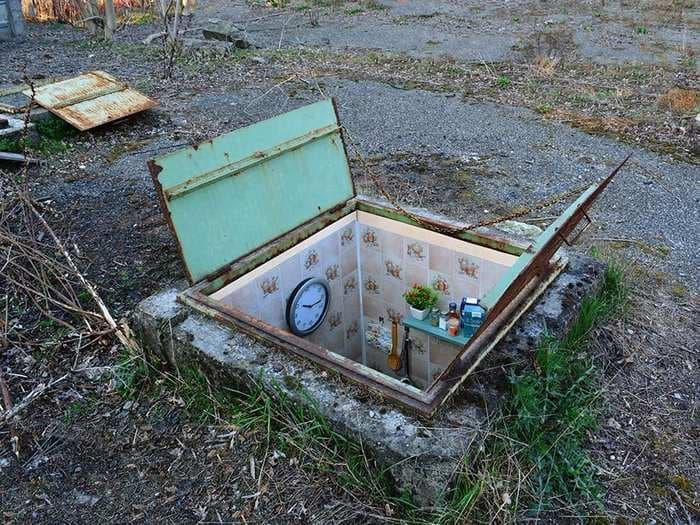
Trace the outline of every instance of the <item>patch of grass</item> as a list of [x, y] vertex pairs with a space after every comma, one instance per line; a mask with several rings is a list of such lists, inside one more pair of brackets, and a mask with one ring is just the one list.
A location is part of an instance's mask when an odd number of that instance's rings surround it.
[[688, 292], [687, 288], [681, 284], [677, 283], [672, 286], [671, 291], [672, 295], [673, 295], [678, 298], [682, 298], [686, 296]]
[[15, 153], [22, 153], [24, 150], [21, 139], [7, 138], [0, 138], [0, 151], [4, 152]]
[[131, 13], [128, 16], [124, 17], [124, 23], [132, 25], [139, 25], [154, 24], [159, 22], [159, 18], [154, 12], [150, 11], [144, 11]]
[[147, 363], [143, 357], [130, 351], [123, 351], [118, 358], [116, 363], [112, 370], [113, 381], [116, 391], [123, 397], [127, 399], [136, 399], [141, 392], [145, 392], [155, 381], [155, 375], [153, 370]]
[[417, 510], [406, 495], [392, 493], [389, 473], [379, 467], [365, 452], [361, 444], [335, 431], [316, 405], [298, 384], [296, 394], [306, 398], [303, 404], [292, 398], [279, 387], [272, 395], [262, 388], [262, 380], [257, 381], [258, 386], [249, 392], [243, 392], [219, 385], [213, 389], [207, 376], [196, 364], [180, 363], [176, 375], [155, 367], [142, 356], [124, 352], [114, 368], [113, 377], [118, 392], [126, 398], [133, 399], [141, 395], [159, 396], [164, 389], [172, 396], [182, 399], [186, 412], [200, 424], [225, 423], [249, 431], [262, 433], [269, 448], [274, 448], [283, 452], [289, 457], [304, 458], [303, 464], [310, 468], [329, 473], [343, 485], [362, 492], [379, 503], [390, 505], [398, 513], [409, 514]]
[[504, 521], [516, 520], [526, 507], [534, 515], [553, 506], [552, 502], [563, 503], [575, 507], [582, 503], [587, 505], [599, 501], [602, 490], [596, 479], [596, 470], [589, 458], [584, 445], [588, 435], [597, 426], [600, 394], [600, 371], [584, 350], [592, 331], [603, 319], [619, 313], [624, 306], [627, 295], [622, 269], [612, 262], [605, 273], [602, 287], [598, 294], [584, 299], [577, 318], [564, 338], [545, 337], [534, 354], [532, 370], [510, 376], [511, 394], [495, 424], [495, 428], [480, 448], [465, 457], [464, 467], [449, 505], [435, 521], [442, 523], [461, 523], [477, 512], [492, 516], [503, 511]]
[[36, 123], [36, 128], [38, 133], [48, 139], [57, 140], [61, 140], [65, 138], [71, 137], [76, 134], [76, 130], [71, 126], [59, 118], [51, 115], [48, 118], [41, 120]]
[[62, 418], [65, 424], [71, 424], [75, 419], [88, 414], [94, 407], [94, 403], [87, 400], [77, 401], [70, 404], [65, 411]]
[[646, 26], [640, 25], [638, 25], [634, 27], [634, 32], [637, 34], [647, 34], [648, 30]]
[[696, 57], [692, 54], [689, 53], [679, 59], [679, 65], [684, 69], [691, 71], [695, 71], [697, 67], [697, 61]]
[[500, 88], [506, 88], [511, 84], [511, 80], [508, 76], [504, 75], [500, 75], [497, 79], [497, 83]]

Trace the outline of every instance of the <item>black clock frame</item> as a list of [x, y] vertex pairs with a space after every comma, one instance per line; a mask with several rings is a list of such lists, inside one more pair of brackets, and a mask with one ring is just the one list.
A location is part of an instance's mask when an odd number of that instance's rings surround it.
[[[303, 279], [295, 288], [290, 295], [287, 301], [286, 312], [286, 322], [291, 332], [296, 335], [302, 337], [307, 336], [316, 331], [324, 321], [329, 309], [331, 298], [331, 291], [326, 279], [317, 277]], [[292, 314], [300, 298], [302, 291], [314, 284], [318, 284], [322, 285], [326, 293], [326, 300], [323, 312], [319, 319], [311, 328], [304, 330], [299, 330], [292, 321]]]

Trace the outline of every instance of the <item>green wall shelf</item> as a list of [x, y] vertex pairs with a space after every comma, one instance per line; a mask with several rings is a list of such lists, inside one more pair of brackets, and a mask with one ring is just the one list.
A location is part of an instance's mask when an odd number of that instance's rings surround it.
[[432, 336], [449, 343], [460, 346], [464, 346], [471, 337], [463, 335], [465, 330], [460, 330], [459, 335], [455, 336], [450, 335], [448, 332], [432, 325], [426, 320], [418, 320], [411, 317], [407, 317], [402, 320], [403, 325], [416, 330], [427, 333]]

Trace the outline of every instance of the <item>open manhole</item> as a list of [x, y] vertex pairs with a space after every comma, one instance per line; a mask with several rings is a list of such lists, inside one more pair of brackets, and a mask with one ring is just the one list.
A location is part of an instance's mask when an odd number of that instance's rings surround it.
[[[218, 320], [335, 371], [404, 406], [429, 417], [458, 387], [567, 264], [557, 249], [570, 237], [592, 203], [619, 170], [619, 166], [604, 181], [589, 188], [531, 244], [478, 230], [456, 230], [453, 225], [424, 215], [400, 211], [355, 193], [334, 101], [324, 100], [148, 162], [192, 286], [178, 296], [182, 302]], [[483, 309], [482, 323], [453, 335], [427, 320], [414, 319], [403, 295], [414, 283], [430, 287], [439, 293], [438, 309], [445, 311], [451, 301], [460, 305], [462, 297], [476, 298]], [[392, 346], [400, 358], [398, 370], [390, 366]]]

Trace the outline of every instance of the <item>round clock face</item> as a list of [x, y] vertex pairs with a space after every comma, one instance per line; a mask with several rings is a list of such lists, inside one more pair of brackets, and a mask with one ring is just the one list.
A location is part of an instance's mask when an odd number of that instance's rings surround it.
[[291, 331], [296, 335], [303, 336], [311, 334], [321, 325], [327, 312], [330, 301], [330, 290], [325, 280], [320, 278], [309, 278], [299, 283], [288, 300], [286, 312], [286, 320]]

